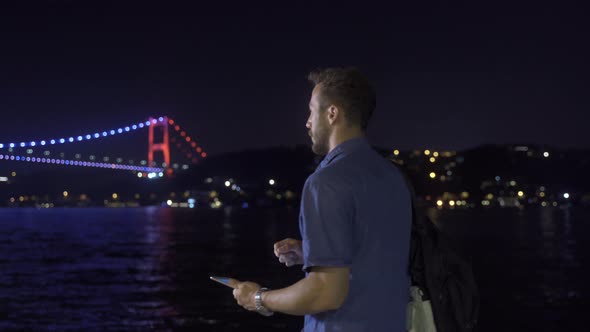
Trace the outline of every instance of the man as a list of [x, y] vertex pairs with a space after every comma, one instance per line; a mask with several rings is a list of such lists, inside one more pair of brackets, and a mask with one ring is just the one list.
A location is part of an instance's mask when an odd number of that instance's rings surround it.
[[363, 75], [355, 68], [332, 68], [309, 74], [314, 86], [309, 105], [310, 114], [306, 124], [311, 138], [313, 153], [326, 156], [314, 173], [307, 179], [303, 189], [299, 222], [302, 241], [286, 239], [275, 244], [274, 251], [280, 262], [289, 266], [302, 264], [306, 277], [285, 289], [267, 290], [255, 283], [232, 280], [236, 301], [245, 308], [268, 315], [274, 312], [305, 316], [304, 331], [405, 331], [409, 281], [407, 273], [411, 219], [411, 197], [400, 172], [371, 148], [365, 136], [369, 119], [376, 106], [375, 92]]

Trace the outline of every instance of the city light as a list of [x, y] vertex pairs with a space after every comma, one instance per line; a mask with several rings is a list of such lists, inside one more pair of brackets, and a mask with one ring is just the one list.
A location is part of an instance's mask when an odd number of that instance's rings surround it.
[[393, 151], [394, 155], [397, 156], [399, 155], [400, 151], [396, 149], [396, 150]]
[[69, 195], [67, 191], [64, 191], [63, 194], [63, 196], [67, 198], [68, 196]]
[[225, 181], [225, 185], [226, 187], [230, 187], [231, 183], [230, 181]]
[[429, 159], [431, 163], [434, 163], [436, 160], [437, 159], [433, 157], [429, 157], [431, 158]]
[[547, 158], [549, 157], [549, 152], [544, 152], [543, 155], [546, 159]]
[[564, 193], [563, 196], [565, 199], [569, 199], [570, 196], [569, 193]]
[[425, 149], [424, 154], [428, 156], [429, 154], [430, 156], [430, 150], [426, 150]]
[[517, 195], [518, 193], [518, 197], [523, 197], [524, 196], [524, 192], [522, 191], [518, 191]]
[[270, 179], [269, 182], [269, 183], [271, 186], [275, 185], [275, 180], [274, 179]]
[[455, 204], [455, 201], [451, 200], [450, 199], [449, 204], [452, 208]]
[[434, 179], [436, 177], [436, 173], [435, 172], [431, 172], [429, 175], [431, 179]]
[[112, 196], [112, 198], [116, 200], [118, 198], [118, 194], [117, 193], [113, 193]]
[[138, 172], [137, 175], [139, 178], [143, 177], [143, 173], [142, 172]]
[[167, 200], [167, 205], [170, 206], [171, 206], [173, 202], [171, 201], [173, 200]]
[[435, 151], [434, 153], [433, 151], [433, 156], [436, 157], [440, 156], [439, 155], [439, 153]]
[[436, 204], [438, 205], [436, 206], [442, 207], [443, 205], [443, 201], [441, 200], [437, 200]]

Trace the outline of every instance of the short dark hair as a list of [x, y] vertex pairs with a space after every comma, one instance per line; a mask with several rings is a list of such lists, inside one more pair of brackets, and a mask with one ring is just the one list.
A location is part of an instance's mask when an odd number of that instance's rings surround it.
[[334, 104], [341, 107], [345, 118], [352, 124], [360, 125], [363, 130], [366, 130], [370, 118], [376, 106], [376, 93], [366, 77], [357, 69], [353, 67], [345, 68], [329, 68], [312, 71], [308, 76], [309, 81], [317, 85], [321, 85], [321, 92], [320, 107], [323, 111], [330, 104]]

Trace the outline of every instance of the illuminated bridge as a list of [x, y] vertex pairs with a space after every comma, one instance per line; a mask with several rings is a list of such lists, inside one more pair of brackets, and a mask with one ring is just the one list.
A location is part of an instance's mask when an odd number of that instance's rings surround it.
[[[171, 175], [176, 169], [189, 169], [188, 164], [171, 163], [170, 156], [170, 149], [171, 145], [184, 155], [189, 163], [196, 164], [202, 159], [208, 157], [206, 153], [197, 141], [187, 134], [180, 125], [172, 119], [165, 116], [161, 116], [134, 123], [107, 129], [99, 130], [59, 137], [38, 139], [19, 142], [0, 142], [0, 162], [11, 161], [30, 163], [62, 165], [70, 167], [89, 167], [133, 171], [140, 177], [161, 177], [165, 175]], [[97, 141], [111, 136], [136, 134], [148, 130], [148, 142], [147, 159], [138, 161], [130, 160], [124, 162], [123, 158], [113, 158], [106, 156], [101, 158], [91, 155], [84, 161], [79, 153], [73, 158], [63, 158], [64, 153], [59, 154], [60, 158], [51, 157], [51, 150], [59, 151], [60, 146], [71, 144], [77, 144], [87, 141]], [[159, 163], [154, 160], [154, 155], [157, 151], [162, 154], [163, 160]], [[44, 150], [40, 155], [34, 151], [40, 148]]]

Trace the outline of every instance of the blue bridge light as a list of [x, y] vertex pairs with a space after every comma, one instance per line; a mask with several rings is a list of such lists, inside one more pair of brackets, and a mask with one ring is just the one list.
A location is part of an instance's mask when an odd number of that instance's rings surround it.
[[[14, 148], [18, 146], [23, 148], [29, 146], [33, 147], [59, 144], [63, 144], [67, 142], [83, 141], [84, 139], [89, 140], [96, 138], [105, 137], [119, 133], [128, 132], [152, 125], [156, 125], [160, 122], [166, 121], [166, 117], [162, 116], [155, 118], [151, 118], [148, 120], [111, 130], [103, 131], [98, 131], [92, 134], [81, 135], [77, 136], [68, 136], [57, 139], [53, 139], [25, 142], [0, 144], [0, 149], [7, 148]], [[154, 167], [144, 167], [133, 165], [133, 161], [130, 161], [130, 165], [125, 165], [109, 163], [88, 162], [60, 159], [54, 159], [26, 156], [18, 156], [3, 154], [0, 157], [1, 159], [43, 163], [48, 163], [72, 166], [83, 166], [125, 170], [134, 171], [140, 171], [153, 173], [153, 177], [159, 176], [163, 176], [163, 169]], [[27, 150], [27, 154], [32, 153], [32, 150]]]

